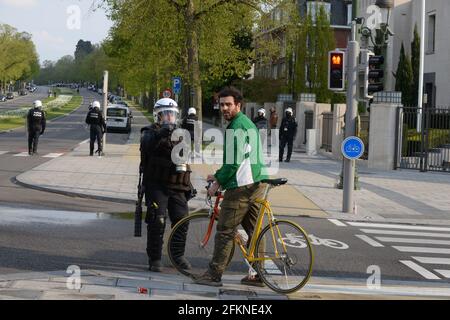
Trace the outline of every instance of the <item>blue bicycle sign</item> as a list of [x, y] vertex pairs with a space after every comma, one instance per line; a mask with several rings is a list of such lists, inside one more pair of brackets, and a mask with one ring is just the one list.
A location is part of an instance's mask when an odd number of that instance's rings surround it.
[[343, 143], [342, 142], [341, 150], [344, 157], [350, 160], [356, 160], [360, 158], [361, 158], [365, 151], [364, 143], [363, 142], [360, 138], [356, 137], [350, 137], [346, 139], [345, 139]]

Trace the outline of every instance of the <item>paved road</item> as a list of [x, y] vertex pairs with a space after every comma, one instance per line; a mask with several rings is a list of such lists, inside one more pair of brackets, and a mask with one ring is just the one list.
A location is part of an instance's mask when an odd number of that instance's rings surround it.
[[[126, 205], [114, 204], [106, 202], [67, 197], [28, 189], [16, 185], [12, 181], [16, 176], [48, 161], [55, 157], [61, 156], [70, 151], [82, 142], [89, 138], [89, 131], [84, 122], [89, 104], [96, 99], [100, 99], [99, 95], [83, 89], [80, 93], [85, 97], [82, 106], [74, 113], [59, 120], [49, 123], [45, 133], [40, 139], [38, 151], [39, 155], [30, 158], [27, 153], [28, 149], [25, 128], [6, 133], [0, 134], [0, 202], [8, 205], [33, 208], [60, 209], [97, 212], [119, 212], [132, 211], [133, 209]], [[107, 135], [107, 142], [118, 144], [125, 144], [129, 138], [127, 134], [112, 133]], [[133, 130], [138, 130], [141, 126], [139, 117], [135, 117]]]
[[[91, 213], [14, 209], [0, 206], [0, 251], [2, 258], [0, 262], [0, 273], [12, 273], [34, 271], [64, 270], [70, 265], [75, 264], [84, 269], [117, 270], [145, 270], [147, 266], [147, 258], [145, 252], [145, 229], [143, 238], [133, 238], [133, 221], [117, 215]], [[290, 218], [302, 225], [314, 238], [315, 261], [313, 276], [324, 278], [354, 279], [365, 281], [376, 273], [380, 273], [382, 283], [402, 283], [443, 287], [448, 286], [450, 282], [449, 267], [450, 229], [439, 227], [365, 223], [361, 224], [324, 219], [306, 218]], [[238, 252], [234, 257], [227, 274], [245, 274], [247, 269]], [[166, 267], [164, 273], [175, 273], [174, 269]], [[168, 258], [164, 255], [164, 263], [169, 266]], [[188, 253], [196, 248], [188, 248]], [[331, 242], [325, 239], [336, 240]]]
[[31, 107], [32, 103], [36, 100], [42, 100], [48, 97], [48, 87], [43, 87], [39, 86], [34, 93], [29, 93], [25, 96], [18, 96], [11, 100], [7, 100], [6, 102], [0, 102], [0, 111], [9, 110], [14, 110], [26, 107]]

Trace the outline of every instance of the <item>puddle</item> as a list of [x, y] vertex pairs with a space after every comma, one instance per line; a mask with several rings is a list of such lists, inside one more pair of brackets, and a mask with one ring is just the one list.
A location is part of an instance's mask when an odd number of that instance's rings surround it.
[[6, 207], [0, 206], [0, 224], [38, 224], [65, 225], [82, 225], [96, 220], [113, 219], [134, 219], [134, 214], [118, 214], [77, 212], [73, 211], [51, 210]]

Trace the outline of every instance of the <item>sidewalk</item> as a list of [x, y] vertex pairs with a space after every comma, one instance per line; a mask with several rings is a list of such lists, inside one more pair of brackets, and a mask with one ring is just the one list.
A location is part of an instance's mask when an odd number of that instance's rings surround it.
[[[50, 161], [16, 177], [17, 182], [22, 185], [33, 188], [67, 195], [91, 198], [134, 205], [137, 199], [137, 192], [139, 165], [140, 159], [139, 146], [136, 142], [137, 136], [132, 134], [127, 145], [117, 145], [107, 144], [105, 151], [106, 157], [89, 157], [89, 143], [82, 143], [70, 153], [62, 157]], [[292, 185], [277, 188], [271, 191], [270, 198], [273, 209], [278, 215], [319, 217], [323, 218], [328, 216], [324, 211], [300, 192]], [[190, 201], [189, 205], [192, 211], [198, 211], [206, 208], [205, 200], [206, 194], [206, 176], [218, 169], [219, 165], [193, 164], [192, 169], [192, 183], [198, 191], [198, 196]], [[130, 205], [130, 211], [135, 210]]]
[[[445, 287], [427, 287], [426, 284], [410, 286], [406, 283], [401, 286], [384, 283], [377, 289], [367, 287], [365, 283], [348, 280], [317, 278], [312, 278], [304, 288], [295, 294], [287, 295], [279, 295], [267, 288], [258, 288], [241, 285], [239, 281], [242, 276], [225, 275], [222, 280], [225, 286], [217, 288], [193, 284], [191, 280], [180, 275], [145, 272], [82, 270], [78, 287], [72, 276], [64, 271], [43, 272], [0, 275], [0, 300], [146, 300], [358, 300], [449, 299], [450, 289]], [[139, 293], [138, 288], [145, 288], [147, 293]]]

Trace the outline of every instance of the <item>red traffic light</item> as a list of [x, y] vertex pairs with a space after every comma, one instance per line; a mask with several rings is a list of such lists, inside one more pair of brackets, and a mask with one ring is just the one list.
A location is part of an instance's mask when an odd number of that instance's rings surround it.
[[331, 64], [334, 66], [341, 66], [343, 62], [343, 54], [332, 54], [331, 57]]

